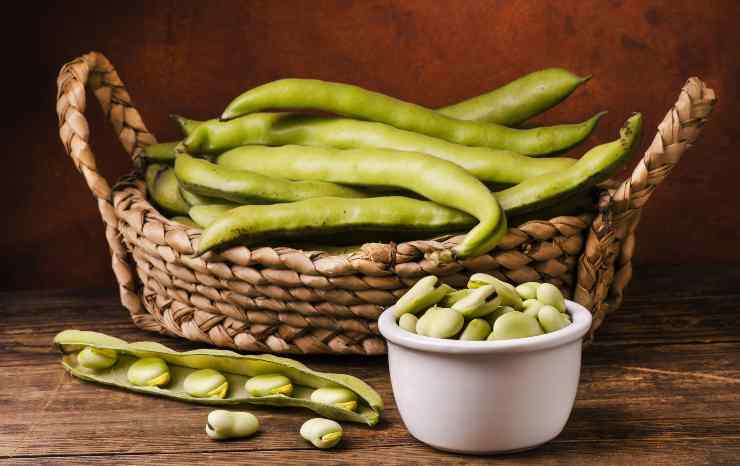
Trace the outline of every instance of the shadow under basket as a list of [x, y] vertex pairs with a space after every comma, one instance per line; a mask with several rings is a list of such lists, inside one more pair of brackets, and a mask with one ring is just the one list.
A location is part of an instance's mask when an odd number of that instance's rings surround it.
[[618, 308], [631, 275], [631, 261], [635, 246], [635, 233], [643, 206], [697, 137], [716, 100], [715, 93], [698, 78], [690, 78], [660, 125], [653, 141], [627, 180], [605, 182], [593, 212], [540, 220], [530, 220], [509, 229], [501, 243], [487, 255], [444, 264], [424, 260], [425, 254], [457, 245], [462, 235], [395, 243], [368, 243], [346, 253], [285, 247], [235, 247], [216, 254], [193, 257], [201, 231], [166, 219], [148, 201], [141, 171], [136, 169], [112, 187], [99, 173], [89, 141], [89, 128], [84, 115], [87, 87], [93, 91], [123, 145], [138, 167], [141, 150], [157, 140], [146, 128], [117, 72], [103, 54], [92, 52], [63, 65], [58, 77], [57, 109], [61, 141], [96, 198], [103, 222], [122, 302], [139, 328], [217, 346], [252, 352], [294, 353], [383, 354], [387, 349], [376, 324], [378, 316], [420, 278], [431, 273], [453, 286], [462, 287], [473, 272], [486, 272], [515, 284], [530, 281], [551, 282], [593, 314], [593, 323], [588, 335], [589, 340], [608, 314]]

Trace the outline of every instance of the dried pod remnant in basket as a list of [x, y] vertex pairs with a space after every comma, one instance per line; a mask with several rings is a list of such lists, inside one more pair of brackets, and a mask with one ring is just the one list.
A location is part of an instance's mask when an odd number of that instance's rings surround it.
[[[346, 421], [364, 423], [374, 427], [384, 406], [379, 394], [363, 381], [348, 375], [314, 371], [297, 361], [270, 355], [242, 355], [231, 351], [210, 349], [178, 352], [156, 342], [141, 342], [131, 343], [99, 333], [73, 330], [60, 332], [53, 341], [63, 354], [62, 364], [67, 371], [79, 378], [136, 392], [207, 405], [228, 405], [247, 404], [280, 407], [297, 407], [309, 409], [324, 417]], [[102, 354], [110, 356], [101, 362], [87, 355]], [[118, 360], [111, 364], [114, 355]]]
[[214, 410], [209, 413], [205, 430], [208, 436], [215, 440], [221, 440], [235, 438], [243, 438], [252, 436], [259, 430], [260, 426], [258, 418], [251, 413], [247, 412], [235, 412], [223, 410]]
[[304, 439], [312, 444], [317, 448], [322, 449], [326, 449], [331, 448], [338, 444], [341, 440], [343, 435], [343, 430], [340, 424], [330, 419], [314, 418], [305, 422], [300, 429], [300, 434]]

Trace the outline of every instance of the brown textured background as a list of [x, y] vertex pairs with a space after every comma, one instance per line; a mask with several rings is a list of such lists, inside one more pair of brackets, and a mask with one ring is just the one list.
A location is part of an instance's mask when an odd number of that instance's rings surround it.
[[[59, 143], [54, 106], [56, 72], [64, 62], [92, 49], [103, 51], [118, 69], [150, 129], [162, 140], [178, 136], [167, 115], [174, 112], [201, 119], [217, 114], [230, 99], [245, 89], [281, 77], [304, 77], [350, 82], [430, 106], [441, 106], [483, 92], [527, 72], [549, 66], [562, 66], [582, 74], [594, 74], [594, 80], [540, 120], [549, 122], [581, 120], [604, 108], [610, 111], [589, 143], [610, 139], [630, 112], [642, 110], [647, 120], [643, 150], [687, 77], [698, 74], [717, 90], [720, 100], [714, 116], [696, 148], [690, 152], [652, 199], [645, 212], [638, 236], [638, 264], [683, 263], [694, 266], [709, 261], [740, 261], [740, 196], [736, 180], [740, 172], [740, 113], [736, 109], [740, 70], [740, 3], [734, 0], [701, 2], [682, 0], [642, 1], [405, 1], [180, 1], [72, 2], [24, 4], [26, 12], [8, 19], [13, 61], [6, 61], [5, 75], [18, 80], [3, 97], [14, 113], [4, 115], [3, 132], [7, 132], [0, 196], [7, 201], [3, 233], [0, 237], [0, 289], [111, 286], [114, 282], [101, 222], [93, 199]], [[93, 146], [103, 172], [113, 180], [131, 168], [93, 99], [88, 106]]]

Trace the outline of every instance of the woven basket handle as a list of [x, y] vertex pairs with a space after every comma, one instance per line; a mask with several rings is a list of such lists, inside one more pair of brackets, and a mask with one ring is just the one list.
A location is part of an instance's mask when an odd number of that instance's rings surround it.
[[621, 303], [624, 289], [630, 281], [632, 273], [631, 261], [635, 245], [635, 230], [639, 222], [642, 209], [659, 183], [665, 179], [687, 149], [691, 147], [699, 135], [717, 99], [714, 91], [698, 78], [693, 77], [686, 82], [676, 102], [658, 126], [658, 131], [651, 144], [629, 178], [605, 196], [603, 204], [607, 206], [594, 221], [579, 266], [576, 299], [594, 311], [594, 330], [608, 312], [617, 308]]
[[84, 113], [86, 102], [86, 85], [94, 92], [103, 110], [127, 152], [136, 160], [144, 146], [157, 142], [154, 137], [146, 128], [137, 110], [132, 106], [130, 97], [117, 73], [105, 56], [96, 52], [91, 52], [64, 65], [60, 70], [57, 81], [57, 109], [60, 138], [68, 154], [72, 159], [77, 169], [84, 177], [89, 188], [97, 200], [99, 210], [106, 227], [106, 237], [110, 248], [113, 270], [119, 285], [122, 304], [128, 309], [136, 323], [142, 327], [151, 325], [137, 293], [135, 275], [126, 250], [121, 241], [117, 226], [118, 221], [112, 203], [110, 185], [98, 171], [94, 154], [89, 144], [89, 128]]

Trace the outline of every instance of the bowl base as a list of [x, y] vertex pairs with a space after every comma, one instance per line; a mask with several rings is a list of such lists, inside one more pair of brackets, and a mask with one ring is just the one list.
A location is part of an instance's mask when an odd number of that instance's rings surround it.
[[452, 453], [479, 456], [493, 456], [514, 454], [536, 449], [546, 444], [555, 438], [544, 441], [531, 446], [524, 447], [506, 450], [476, 451], [474, 451], [436, 446], [430, 443], [425, 442], [417, 438], [411, 434], [416, 440], [437, 450]]

